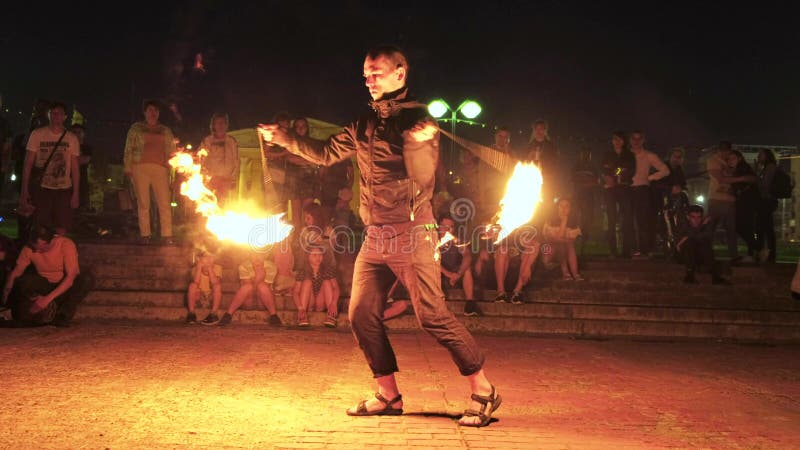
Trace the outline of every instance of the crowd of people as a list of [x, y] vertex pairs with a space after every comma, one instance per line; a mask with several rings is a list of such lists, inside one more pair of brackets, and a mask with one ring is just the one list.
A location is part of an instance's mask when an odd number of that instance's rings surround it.
[[[779, 196], [773, 187], [779, 170], [774, 153], [762, 148], [753, 167], [728, 141], [722, 141], [706, 161], [709, 183], [706, 207], [689, 203], [683, 148], [672, 148], [662, 158], [646, 148], [645, 133], [615, 131], [597, 163], [589, 150], [581, 151], [571, 168], [549, 137], [547, 121], [533, 122], [529, 141], [512, 149], [509, 128], [496, 127], [492, 150], [539, 165], [543, 175], [542, 202], [529, 226], [497, 244], [489, 224], [497, 212], [508, 176], [470, 152], [463, 151], [458, 167], [438, 167], [434, 210], [441, 239], [446, 231], [457, 237], [441, 245], [440, 283], [450, 292], [462, 289], [466, 315], [480, 315], [485, 290], [496, 290], [495, 302], [525, 303], [524, 292], [536, 271], [560, 268], [560, 278], [566, 281], [582, 281], [580, 258], [590, 233], [599, 227], [597, 200], [603, 198], [608, 251], [611, 258], [647, 259], [660, 250], [686, 264], [686, 283], [696, 282], [694, 274], [700, 265], [716, 266], [712, 249], [718, 227], [723, 230], [731, 262], [774, 262], [776, 246], [773, 217]], [[336, 327], [343, 279], [338, 269], [342, 237], [332, 231], [341, 225], [353, 230], [363, 226], [350, 209], [354, 176], [353, 164], [347, 160], [328, 166], [312, 163], [274, 144], [264, 150], [274, 182], [276, 206], [290, 212], [295, 229], [289, 245], [253, 255], [237, 267], [241, 285], [221, 317], [221, 269], [209, 252], [198, 256], [187, 294], [187, 323], [229, 325], [235, 312], [248, 298], [257, 298], [270, 314], [269, 323], [282, 324], [275, 310], [274, 292], [292, 295], [298, 310], [297, 325], [309, 326], [307, 311], [327, 311], [326, 326]], [[18, 212], [20, 236], [16, 243], [32, 249], [29, 231], [36, 225], [52, 231], [56, 237], [67, 239], [76, 211], [87, 206], [87, 169], [93, 150], [84, 142], [85, 130], [82, 124], [66, 125], [67, 112], [64, 103], [51, 102], [37, 106], [36, 122], [23, 142], [15, 142], [7, 132], [3, 144], [5, 157], [15, 146], [24, 146], [24, 158], [13, 158], [21, 175]], [[174, 245], [171, 202], [178, 198], [175, 187], [180, 176], [171, 171], [167, 160], [180, 148], [180, 140], [159, 120], [163, 106], [159, 101], [145, 100], [142, 110], [143, 120], [131, 125], [124, 146], [123, 169], [135, 192], [140, 244], [153, 243], [153, 221], [163, 244]], [[219, 203], [225, 205], [239, 182], [239, 154], [237, 140], [228, 134], [229, 122], [226, 114], [215, 114], [210, 118], [209, 133], [198, 148], [206, 151], [196, 156]], [[312, 148], [321, 148], [324, 142], [310, 137], [309, 120], [282, 112], [272, 118], [278, 127]], [[195, 314], [195, 306], [202, 297], [208, 298], [212, 312], [200, 321]], [[385, 313], [388, 319], [402, 313], [409, 304], [400, 300]], [[7, 274], [16, 270], [9, 262], [14, 247], [3, 244]], [[738, 254], [738, 238], [746, 244], [747, 256]], [[395, 285], [391, 297], [401, 298], [403, 287]], [[714, 283], [728, 283], [712, 269]], [[468, 200], [468, 215], [458, 210]], [[4, 173], [11, 162], [4, 157]]]

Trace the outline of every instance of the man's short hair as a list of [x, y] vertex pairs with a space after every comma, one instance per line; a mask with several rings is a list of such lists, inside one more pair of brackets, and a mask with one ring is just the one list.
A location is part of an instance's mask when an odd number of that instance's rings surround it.
[[147, 108], [151, 106], [156, 108], [159, 112], [162, 110], [162, 104], [159, 100], [155, 99], [145, 99], [142, 103], [142, 112], [146, 112]]
[[227, 114], [226, 113], [216, 112], [218, 113], [213, 113], [210, 119], [209, 126], [210, 129], [212, 133], [214, 132], [213, 127], [214, 123], [216, 119], [220, 118], [224, 119], [226, 125], [229, 125], [229, 119]]
[[501, 132], [504, 131], [510, 133], [510, 131], [508, 127], [506, 126], [498, 126], [494, 131], [494, 135], [496, 135]]
[[704, 209], [701, 205], [695, 204], [693, 204], [688, 206], [687, 211], [687, 215], [693, 213], [705, 214], [704, 213]]
[[42, 240], [48, 243], [52, 240], [55, 234], [54, 229], [47, 226], [41, 225], [34, 225], [31, 229], [29, 237], [28, 244], [31, 247], [37, 243], [37, 241]]
[[723, 140], [719, 142], [718, 147], [719, 150], [725, 150], [729, 151], [732, 150], [732, 144], [729, 140]]
[[367, 58], [374, 60], [382, 56], [390, 60], [395, 66], [395, 68], [404, 67], [408, 72], [409, 68], [405, 52], [395, 45], [381, 45], [372, 48], [367, 53]]
[[532, 127], [534, 128], [538, 126], [544, 126], [545, 128], [549, 128], [549, 125], [547, 121], [543, 119], [537, 119], [532, 123]]
[[627, 140], [627, 135], [625, 131], [621, 130], [616, 130], [618, 131], [614, 131], [612, 134], [613, 137], [617, 137], [625, 141]]
[[53, 110], [57, 108], [59, 108], [64, 112], [68, 111], [67, 110], [66, 105], [62, 102], [58, 101], [54, 101], [50, 103], [48, 107], [48, 112]]

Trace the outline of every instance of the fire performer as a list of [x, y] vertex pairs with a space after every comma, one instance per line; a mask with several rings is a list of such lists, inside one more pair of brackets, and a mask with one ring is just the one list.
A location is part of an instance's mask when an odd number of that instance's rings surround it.
[[265, 140], [278, 145], [316, 164], [328, 166], [355, 156], [360, 169], [360, 214], [367, 228], [365, 240], [355, 263], [349, 318], [357, 343], [364, 353], [378, 386], [375, 396], [346, 411], [351, 416], [402, 415], [403, 402], [394, 375], [399, 369], [382, 321], [389, 288], [397, 277], [408, 290], [419, 324], [449, 351], [461, 374], [469, 380], [472, 393], [470, 407], [459, 420], [460, 425], [478, 427], [488, 425], [493, 412], [500, 406], [501, 398], [483, 371], [484, 357], [471, 335], [447, 308], [441, 285], [437, 244], [438, 238], [431, 202], [439, 153], [439, 137], [435, 121], [428, 116], [426, 107], [409, 96], [406, 84], [409, 65], [402, 51], [392, 45], [371, 49], [365, 58], [363, 75], [372, 100], [372, 110], [363, 114], [340, 133], [331, 137], [320, 150], [292, 138], [275, 125], [261, 125], [259, 129]]

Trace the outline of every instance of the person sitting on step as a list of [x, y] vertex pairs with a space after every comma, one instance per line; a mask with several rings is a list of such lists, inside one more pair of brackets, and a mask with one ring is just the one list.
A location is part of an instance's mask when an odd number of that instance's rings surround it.
[[[464, 315], [469, 316], [482, 315], [482, 311], [476, 303], [474, 295], [474, 282], [471, 270], [472, 259], [470, 249], [466, 246], [459, 246], [454, 238], [439, 247], [441, 257], [440, 262], [441, 281], [443, 289], [463, 288], [465, 298]], [[446, 233], [455, 233], [455, 221], [449, 217], [443, 217], [440, 221], [438, 226], [440, 241]]]
[[228, 309], [219, 321], [218, 326], [226, 326], [231, 323], [233, 314], [241, 307], [243, 303], [255, 293], [259, 300], [269, 313], [268, 323], [273, 326], [281, 326], [282, 322], [277, 313], [272, 287], [277, 274], [277, 268], [274, 262], [265, 258], [265, 254], [255, 249], [248, 259], [240, 264], [238, 268], [241, 285], [236, 292]]
[[544, 252], [543, 260], [546, 266], [555, 256], [559, 259], [563, 280], [583, 281], [585, 279], [579, 274], [575, 242], [581, 234], [578, 220], [572, 209], [572, 202], [564, 197], [557, 201], [557, 215], [545, 223], [543, 232], [546, 240], [550, 247], [551, 251]]
[[[15, 266], [6, 280], [3, 288], [2, 303], [10, 305], [14, 326], [34, 326], [50, 324], [61, 327], [68, 327], [76, 312], [78, 304], [87, 296], [93, 285], [93, 277], [88, 273], [81, 273], [78, 261], [78, 253], [74, 242], [66, 237], [55, 234], [54, 229], [44, 226], [34, 226], [30, 234], [28, 244], [21, 250]], [[25, 271], [32, 263], [34, 270]]]
[[298, 327], [309, 327], [308, 311], [320, 311], [327, 310], [327, 316], [324, 326], [334, 329], [337, 325], [339, 291], [338, 284], [333, 281], [336, 277], [336, 272], [328, 265], [323, 262], [325, 249], [321, 246], [311, 246], [306, 250], [307, 254], [305, 264], [296, 272], [296, 280], [293, 297], [298, 311]]
[[712, 275], [712, 284], [730, 285], [731, 283], [719, 275], [719, 268], [714, 258], [713, 247], [714, 221], [711, 216], [705, 216], [703, 207], [695, 204], [688, 207], [686, 223], [678, 231], [677, 248], [681, 256], [686, 268], [684, 283], [691, 284], [697, 283], [695, 273], [699, 267], [704, 265], [709, 267]]
[[198, 301], [202, 297], [206, 302], [210, 299], [213, 304], [209, 313], [200, 323], [204, 325], [214, 325], [220, 320], [216, 313], [220, 306], [222, 293], [221, 286], [222, 267], [214, 262], [214, 255], [205, 251], [201, 251], [195, 264], [192, 270], [191, 281], [187, 292], [188, 313], [185, 319], [186, 323], [197, 323], [195, 308]]

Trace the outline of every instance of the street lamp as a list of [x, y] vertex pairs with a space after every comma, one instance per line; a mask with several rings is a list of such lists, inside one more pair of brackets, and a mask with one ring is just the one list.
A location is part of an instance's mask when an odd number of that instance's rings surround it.
[[[456, 135], [456, 124], [459, 123], [477, 124], [484, 125], [472, 120], [478, 116], [482, 110], [481, 106], [477, 102], [468, 99], [462, 102], [457, 108], [453, 109], [442, 99], [435, 99], [428, 106], [428, 112], [435, 118], [444, 122], [450, 121], [451, 127], [451, 133], [453, 137]], [[455, 141], [451, 137], [451, 157], [455, 157]], [[456, 115], [460, 112], [467, 119], [461, 119]], [[449, 111], [451, 114], [449, 118], [441, 118]]]

